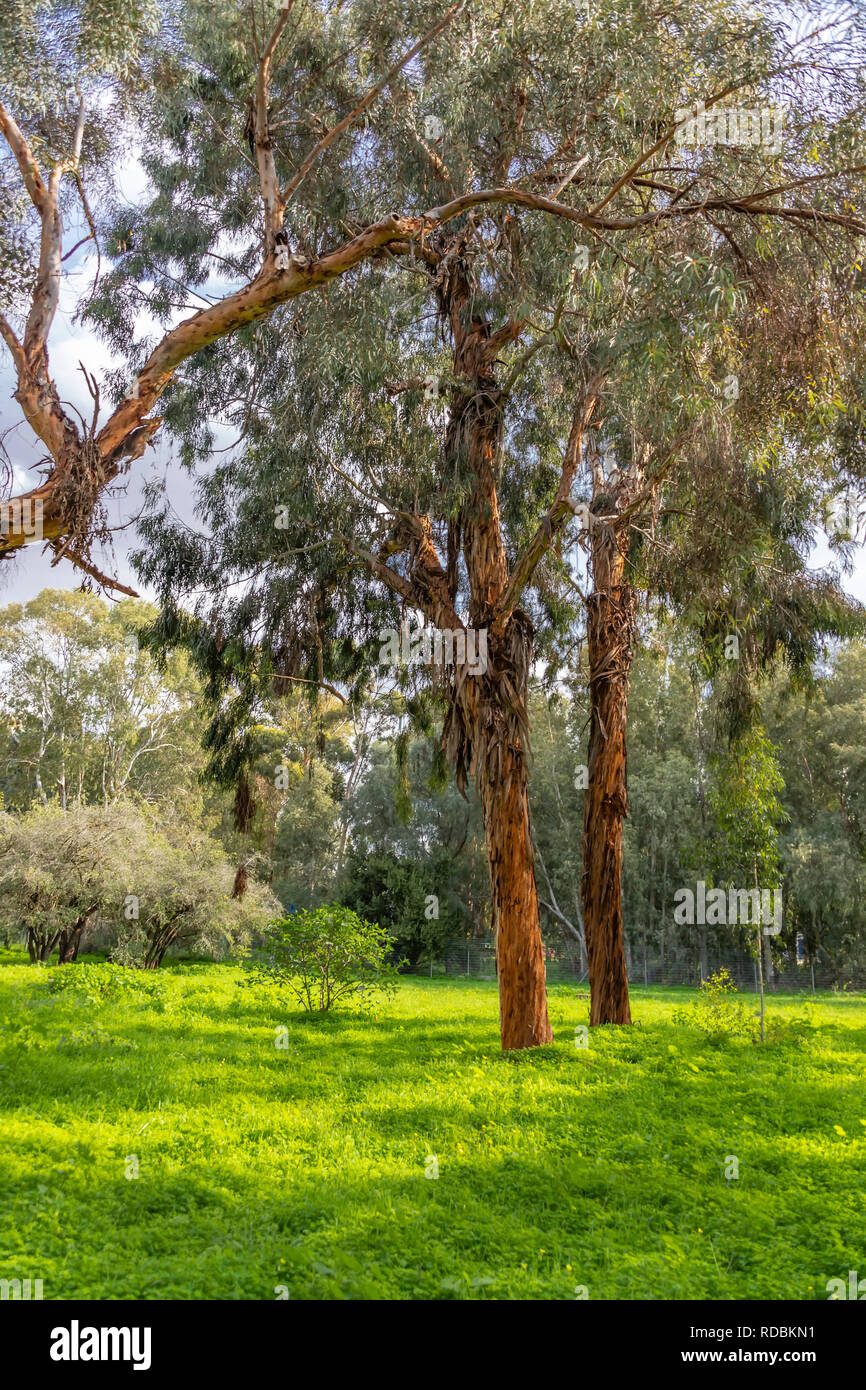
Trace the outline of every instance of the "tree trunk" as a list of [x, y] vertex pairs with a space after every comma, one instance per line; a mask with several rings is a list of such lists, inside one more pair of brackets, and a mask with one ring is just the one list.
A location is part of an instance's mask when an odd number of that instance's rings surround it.
[[77, 959], [78, 951], [84, 922], [80, 919], [74, 926], [62, 932], [59, 941], [59, 953], [58, 964], [71, 963]]
[[48, 962], [59, 939], [59, 933], [53, 933], [53, 934], [41, 940], [39, 945], [38, 954], [39, 961], [42, 963]]
[[503, 1051], [543, 1045], [553, 1040], [546, 1004], [546, 982], [530, 824], [526, 760], [522, 740], [507, 737], [505, 715], [490, 704], [484, 713], [494, 726], [486, 730], [486, 757], [477, 771], [486, 835], [499, 982], [501, 1043]]
[[591, 525], [591, 558], [593, 585], [587, 608], [590, 722], [587, 789], [584, 800], [582, 894], [589, 965], [591, 1002], [590, 1024], [631, 1024], [626, 963], [624, 959], [621, 875], [622, 859], [622, 824], [627, 811], [626, 727], [634, 613], [634, 592], [623, 581], [626, 540], [602, 522]]
[[66, 963], [71, 963], [77, 960], [81, 942], [85, 928], [90, 925], [93, 918], [93, 912], [88, 912], [80, 916], [72, 927], [65, 929], [60, 933], [59, 942], [59, 964]]
[[707, 935], [705, 927], [699, 932], [700, 968], [701, 983], [706, 981], [709, 977]]
[[[762, 913], [759, 909], [757, 916], [757, 969], [759, 978], [760, 996], [760, 1035], [761, 1043], [765, 1043], [765, 1017], [764, 946]], [[758, 891], [758, 876], [757, 861], [753, 859], [753, 874], [755, 887]]]
[[487, 658], [485, 668], [473, 673], [457, 664], [446, 673], [449, 706], [443, 731], [443, 747], [456, 772], [458, 786], [462, 791], [470, 775], [477, 781], [485, 824], [500, 1000], [500, 1032], [503, 1051], [548, 1044], [553, 1036], [547, 1013], [545, 971], [528, 803], [526, 753], [528, 738], [527, 698], [533, 634], [529, 618], [516, 606], [507, 617], [496, 610], [509, 581], [497, 490], [502, 464], [504, 396], [496, 381], [497, 354], [517, 333], [512, 324], [494, 335], [485, 320], [472, 311], [467, 269], [458, 250], [439, 286], [440, 304], [452, 327], [454, 381], [444, 445], [445, 478], [463, 476], [468, 481], [457, 519], [449, 524], [447, 565], [443, 571], [431, 545], [420, 533], [414, 548], [413, 580], [427, 597], [437, 627], [462, 626], [455, 612], [461, 542], [469, 588], [469, 629], [486, 636]]

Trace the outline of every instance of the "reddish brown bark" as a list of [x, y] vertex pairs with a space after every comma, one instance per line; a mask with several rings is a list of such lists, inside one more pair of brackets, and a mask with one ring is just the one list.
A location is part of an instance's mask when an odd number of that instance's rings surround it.
[[628, 815], [626, 731], [635, 601], [633, 591], [623, 579], [627, 532], [617, 533], [609, 526], [595, 521], [591, 529], [591, 559], [593, 586], [588, 605], [587, 638], [589, 666], [590, 722], [587, 789], [584, 800], [582, 892], [591, 994], [590, 1024], [631, 1024], [626, 963], [624, 954], [621, 883], [623, 819]]
[[437, 626], [450, 627], [457, 591], [457, 557], [461, 544], [469, 589], [469, 628], [488, 633], [487, 670], [473, 674], [458, 666], [448, 675], [450, 703], [442, 740], [462, 790], [472, 775], [478, 787], [485, 825], [500, 994], [500, 1028], [503, 1051], [541, 1045], [553, 1040], [546, 1005], [546, 983], [529, 815], [526, 757], [526, 704], [532, 648], [532, 626], [524, 613], [512, 605], [506, 614], [501, 607], [508, 588], [508, 572], [496, 486], [501, 472], [504, 398], [494, 372], [498, 352], [520, 332], [513, 322], [493, 334], [487, 321], [471, 312], [470, 279], [459, 238], [448, 249], [448, 273], [439, 279], [440, 304], [452, 330], [454, 381], [444, 448], [445, 477], [453, 476], [459, 468], [469, 479], [468, 494], [448, 530], [448, 560], [443, 569], [426, 530], [413, 551], [412, 583], [424, 593]]
[[[514, 736], [513, 719], [500, 697], [482, 689], [479, 732], [485, 756], [476, 771], [485, 825], [499, 981], [501, 1042], [503, 1051], [543, 1045], [554, 1040], [546, 1004], [546, 981], [529, 813], [526, 756], [522, 738]], [[519, 610], [509, 624], [503, 643], [496, 643], [488, 673], [505, 670], [514, 669], [515, 662], [508, 645], [520, 645], [519, 664], [527, 672], [531, 655], [531, 634], [528, 623]]]

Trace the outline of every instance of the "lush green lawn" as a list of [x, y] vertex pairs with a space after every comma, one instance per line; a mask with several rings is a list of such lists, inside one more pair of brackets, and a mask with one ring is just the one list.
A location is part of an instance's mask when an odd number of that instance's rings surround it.
[[[2, 1143], [0, 1277], [43, 1278], [45, 1298], [271, 1298], [285, 1284], [292, 1298], [574, 1298], [580, 1284], [592, 1299], [827, 1299], [826, 1279], [866, 1268], [866, 1092], [863, 1067], [866, 1006], [864, 997], [773, 998], [769, 1009], [786, 1017], [812, 1013], [803, 1034], [760, 1048], [745, 1040], [715, 1044], [670, 1020], [690, 990], [634, 990], [634, 1028], [592, 1031], [587, 1049], [575, 1047], [575, 1027], [588, 1021], [588, 1001], [568, 985], [551, 988], [554, 1046], [505, 1058], [499, 1053], [495, 983], [405, 978], [394, 1003], [369, 1018], [346, 1012], [309, 1018], [268, 990], [237, 987], [245, 974], [235, 966], [177, 966], [159, 975], [155, 993], [99, 1001], [49, 990], [50, 970], [32, 969], [8, 952], [0, 976]], [[728, 1155], [739, 1161], [739, 1178], [725, 1179]], [[280, 1026], [288, 1028], [287, 1048], [274, 1046]]]

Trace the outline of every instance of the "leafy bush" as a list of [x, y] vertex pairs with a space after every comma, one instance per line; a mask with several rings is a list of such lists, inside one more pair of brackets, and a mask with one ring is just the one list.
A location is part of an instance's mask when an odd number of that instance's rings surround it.
[[775, 1014], [768, 1014], [765, 1021], [765, 1039], [767, 1043], [783, 1043], [798, 1047], [803, 1046], [814, 1034], [813, 1020], [810, 1008], [807, 1004], [801, 1011], [790, 1017], [785, 1017]]
[[350, 909], [338, 904], [328, 904], [315, 909], [295, 911], [271, 923], [264, 932], [265, 961], [256, 967], [261, 976], [287, 985], [306, 1011], [326, 1011], [341, 1000], [350, 999], [367, 1007], [379, 996], [390, 996], [397, 987], [399, 962], [388, 961], [394, 942], [385, 929], [360, 917]]
[[140, 971], [110, 962], [90, 963], [76, 963], [50, 973], [48, 980], [48, 989], [54, 993], [78, 993], [90, 1003], [97, 1003], [107, 999], [130, 998], [135, 996], [152, 998], [162, 990], [161, 981]]
[[722, 967], [702, 983], [698, 999], [693, 1003], [675, 1010], [673, 1014], [673, 1022], [699, 1028], [711, 1041], [722, 1041], [733, 1036], [751, 1036], [754, 1024], [753, 1014], [746, 1004], [731, 997], [738, 992], [728, 970]]

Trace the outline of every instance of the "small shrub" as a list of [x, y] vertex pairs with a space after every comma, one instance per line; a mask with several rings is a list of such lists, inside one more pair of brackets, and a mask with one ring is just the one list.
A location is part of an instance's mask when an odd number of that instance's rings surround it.
[[[784, 1017], [780, 1015], [768, 1014], [765, 1019], [765, 1043], [781, 1043], [801, 1047], [813, 1034], [813, 1022], [811, 1013], [808, 1007], [792, 1017]], [[757, 1037], [753, 1040], [758, 1041]]]
[[306, 1011], [327, 1011], [336, 1003], [349, 999], [367, 1008], [379, 997], [392, 995], [397, 987], [399, 961], [388, 961], [394, 941], [385, 929], [360, 917], [349, 908], [335, 903], [316, 908], [296, 911], [271, 923], [264, 932], [265, 960], [256, 967], [259, 976], [288, 986]]
[[753, 1014], [746, 1004], [733, 997], [738, 991], [727, 969], [722, 968], [703, 981], [698, 999], [693, 1003], [675, 1010], [672, 1019], [676, 1023], [699, 1028], [712, 1041], [720, 1042], [735, 1036], [751, 1036], [753, 1029]]

